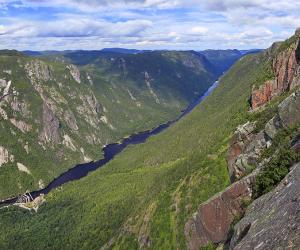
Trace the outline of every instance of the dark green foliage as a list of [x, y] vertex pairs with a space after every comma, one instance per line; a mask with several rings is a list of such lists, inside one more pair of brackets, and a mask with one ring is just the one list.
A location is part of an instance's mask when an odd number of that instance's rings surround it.
[[275, 78], [275, 74], [272, 67], [272, 62], [271, 58], [266, 57], [263, 59], [262, 66], [259, 68], [261, 69], [257, 71], [256, 74], [255, 80], [253, 82], [253, 86], [258, 87], [265, 83], [268, 80], [270, 80]]
[[278, 53], [286, 50], [292, 46], [292, 45], [296, 43], [296, 42], [299, 38], [295, 35], [293, 36], [281, 43], [278, 49]]
[[266, 164], [265, 168], [262, 172], [257, 178], [255, 182], [253, 190], [254, 190], [254, 199], [272, 190], [286, 175], [289, 171], [289, 169], [292, 165], [300, 160], [300, 154], [295, 152], [291, 147], [290, 142], [296, 130], [295, 128], [293, 129], [283, 130], [278, 133], [274, 139], [272, 146], [264, 152], [262, 157], [266, 157], [274, 155], [270, 162]]
[[211, 242], [205, 246], [200, 248], [199, 250], [214, 250], [218, 247], [216, 245]]

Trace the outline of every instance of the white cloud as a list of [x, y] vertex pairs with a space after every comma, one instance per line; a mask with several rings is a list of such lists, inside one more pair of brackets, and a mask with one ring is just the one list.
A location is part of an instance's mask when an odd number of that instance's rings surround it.
[[[182, 49], [229, 48], [235, 48], [268, 47], [273, 41], [285, 38], [292, 34], [293, 30], [300, 25], [300, 2], [288, 0], [278, 0], [274, 3], [267, 0], [212, 0], [208, 1], [202, 0], [54, 0], [50, 1], [44, 0], [23, 0], [19, 1], [7, 0], [0, 0], [0, 6], [7, 8], [14, 3], [16, 15], [0, 17], [0, 48], [34, 49], [38, 48], [51, 49], [96, 49], [104, 47], [123, 47]], [[39, 10], [50, 6], [54, 11], [53, 15], [49, 18], [38, 16]], [[18, 9], [32, 9], [33, 19], [29, 16], [18, 16]]]
[[15, 37], [86, 37], [93, 36], [110, 37], [133, 36], [137, 36], [148, 28], [152, 26], [152, 22], [148, 20], [128, 20], [130, 21], [111, 23], [106, 21], [102, 21], [92, 20], [88, 18], [78, 18], [78, 15], [77, 18], [66, 19], [55, 21], [48, 22], [44, 21], [34, 22], [25, 22], [19, 19], [15, 19], [15, 24], [10, 25], [6, 26], [0, 26], [0, 35], [5, 35]]

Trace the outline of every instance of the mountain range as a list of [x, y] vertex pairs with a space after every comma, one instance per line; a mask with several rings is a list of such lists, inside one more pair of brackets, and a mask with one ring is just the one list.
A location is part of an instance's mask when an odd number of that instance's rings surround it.
[[162, 132], [152, 136], [144, 143], [129, 146], [106, 164], [82, 179], [67, 183], [45, 195], [0, 208], [0, 249], [232, 249], [296, 249], [300, 247], [300, 223], [299, 219], [300, 143], [299, 136], [300, 112], [300, 33], [298, 29], [293, 36], [285, 41], [273, 44], [269, 49], [261, 51], [215, 50], [200, 51], [127, 51], [116, 49], [96, 51], [32, 52], [0, 51], [0, 113], [1, 117], [0, 136], [0, 199], [5, 199], [43, 188], [55, 178], [77, 163], [88, 162], [102, 157], [102, 147], [118, 141], [129, 135], [151, 129], [178, 117], [185, 108], [201, 96], [218, 80], [218, 86], [188, 114]]

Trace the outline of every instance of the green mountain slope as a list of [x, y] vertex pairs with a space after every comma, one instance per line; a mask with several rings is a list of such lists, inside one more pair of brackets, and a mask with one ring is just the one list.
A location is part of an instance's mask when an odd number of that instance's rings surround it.
[[205, 50], [200, 52], [202, 54], [215, 66], [219, 73], [223, 74], [222, 73], [227, 71], [238, 59], [242, 57], [243, 53], [238, 50]]
[[45, 58], [36, 58], [25, 56], [16, 51], [0, 51], [0, 94], [6, 92], [10, 94], [0, 101], [0, 200], [31, 190], [39, 189], [43, 187], [60, 174], [75, 164], [100, 159], [102, 155], [101, 149], [104, 145], [115, 142], [128, 135], [141, 131], [149, 129], [174, 118], [191, 102], [197, 97], [204, 93], [218, 76], [208, 61], [202, 56], [198, 56], [191, 52], [149, 53], [141, 56], [137, 55], [125, 59], [120, 55], [98, 58], [100, 61], [92, 62], [79, 67], [61, 60], [54, 60], [50, 61]]
[[79, 181], [70, 183], [46, 196], [46, 203], [42, 205], [37, 213], [31, 213], [12, 207], [3, 209], [0, 214], [0, 248], [11, 249], [98, 249], [102, 247], [109, 249], [136, 249], [140, 247], [154, 249], [185, 249], [186, 245], [183, 230], [186, 220], [196, 209], [199, 204], [228, 185], [229, 180], [225, 158], [229, 137], [236, 126], [247, 119], [248, 101], [251, 91], [251, 86], [264, 72], [266, 61], [265, 54], [247, 56], [239, 60], [222, 79], [218, 88], [197, 107], [194, 111], [164, 132], [149, 139], [146, 143], [128, 148], [105, 166]]

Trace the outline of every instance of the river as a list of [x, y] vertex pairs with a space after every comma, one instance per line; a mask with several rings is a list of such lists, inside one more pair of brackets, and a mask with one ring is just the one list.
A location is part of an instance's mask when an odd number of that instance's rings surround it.
[[[101, 167], [110, 161], [118, 154], [125, 149], [128, 145], [139, 144], [143, 143], [151, 136], [156, 135], [163, 131], [178, 121], [183, 117], [189, 113], [206, 97], [218, 86], [218, 81], [216, 81], [201, 97], [191, 104], [175, 119], [159, 126], [152, 130], [150, 130], [131, 135], [130, 137], [125, 138], [119, 143], [115, 143], [107, 145], [103, 147], [104, 158], [98, 161], [76, 165], [76, 166], [70, 169], [52, 181], [46, 188], [36, 191], [29, 193], [33, 199], [37, 197], [41, 194], [48, 194], [52, 190], [66, 183], [71, 181], [78, 180], [86, 176], [91, 172]], [[13, 204], [17, 201], [19, 197], [14, 198], [10, 199], [0, 202], [0, 206]]]

